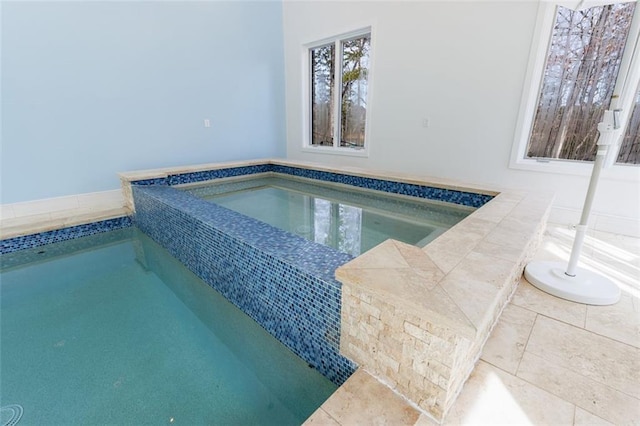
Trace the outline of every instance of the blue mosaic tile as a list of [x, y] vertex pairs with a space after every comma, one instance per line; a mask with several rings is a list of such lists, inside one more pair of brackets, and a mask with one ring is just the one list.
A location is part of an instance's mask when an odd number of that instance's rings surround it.
[[161, 179], [150, 179], [132, 182], [136, 209], [135, 224], [209, 285], [221, 293], [307, 362], [339, 386], [355, 370], [355, 364], [339, 354], [341, 285], [334, 277], [335, 269], [350, 260], [351, 256], [326, 246], [320, 245], [173, 188], [170, 186], [269, 172], [276, 173], [462, 205], [477, 208], [494, 198], [487, 195], [387, 180], [280, 165], [263, 164], [170, 175]]
[[134, 228], [130, 226], [125, 227], [93, 235], [85, 235], [59, 242], [55, 244], [46, 244], [46, 246], [37, 246], [30, 248], [25, 248], [0, 255], [0, 269], [3, 271], [16, 267], [34, 262], [53, 259], [64, 256], [80, 251], [93, 248], [97, 245], [107, 245], [121, 242], [130, 239]]
[[130, 182], [135, 185], [145, 186], [156, 185], [168, 185], [169, 181], [169, 178], [154, 178], [150, 179], [147, 179], [134, 181]]
[[290, 166], [272, 165], [272, 171], [274, 172], [324, 181], [349, 185], [363, 188], [439, 201], [448, 202], [473, 207], [479, 207], [492, 199], [491, 195], [480, 194], [455, 190], [438, 188], [422, 185], [344, 174], [300, 168]]
[[335, 269], [353, 258], [349, 255], [309, 241], [222, 207], [214, 205], [184, 192], [165, 186], [151, 187], [134, 187], [133, 194], [136, 207], [135, 224], [203, 280], [250, 316], [295, 353], [339, 386], [354, 372], [355, 364], [339, 354], [341, 285], [334, 277]]
[[169, 185], [173, 185], [189, 183], [193, 183], [217, 179], [269, 172], [272, 166], [269, 164], [264, 164], [262, 165], [257, 165], [237, 167], [195, 172], [173, 175], [169, 176], [168, 181]]
[[414, 184], [402, 182], [358, 176], [340, 173], [329, 172], [283, 165], [264, 164], [250, 166], [236, 167], [171, 175], [167, 178], [150, 179], [131, 182], [135, 185], [155, 185], [164, 184], [173, 185], [198, 182], [260, 173], [271, 172], [324, 181], [349, 185], [357, 187], [410, 196], [451, 203], [477, 208], [494, 198], [490, 195]]
[[122, 217], [111, 219], [44, 232], [30, 235], [22, 236], [6, 239], [0, 241], [0, 254], [4, 254], [26, 249], [43, 246], [49, 244], [74, 239], [81, 237], [124, 228], [132, 226], [132, 219], [128, 216]]

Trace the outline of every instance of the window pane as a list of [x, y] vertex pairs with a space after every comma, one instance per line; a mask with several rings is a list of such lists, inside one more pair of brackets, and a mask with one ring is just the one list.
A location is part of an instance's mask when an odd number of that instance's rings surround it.
[[342, 73], [340, 146], [345, 147], [364, 148], [366, 113], [366, 105], [368, 82], [370, 35], [360, 37], [342, 42]]
[[333, 140], [334, 128], [333, 124], [334, 84], [334, 54], [335, 48], [333, 44], [316, 48], [310, 50], [311, 58], [312, 81], [311, 85], [312, 97], [312, 108], [311, 145], [319, 146], [322, 145], [333, 145]]
[[526, 157], [538, 157], [577, 160], [591, 160], [595, 158], [598, 135], [597, 124], [601, 121], [603, 113], [609, 106], [635, 6], [635, 2], [594, 7], [577, 11], [558, 7], [535, 117]]
[[640, 164], [640, 86], [635, 99], [635, 104], [631, 113], [619, 153], [617, 161], [620, 163], [636, 164]]

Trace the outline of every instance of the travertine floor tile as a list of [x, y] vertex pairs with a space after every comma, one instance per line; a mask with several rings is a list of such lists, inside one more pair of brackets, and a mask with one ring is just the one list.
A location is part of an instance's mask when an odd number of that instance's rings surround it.
[[454, 269], [461, 261], [465, 252], [467, 251], [461, 252], [449, 251], [445, 249], [432, 246], [435, 242], [424, 247], [423, 250], [438, 268], [445, 274]]
[[510, 201], [504, 201], [499, 199], [495, 199], [490, 203], [486, 204], [479, 209], [474, 213], [474, 218], [481, 219], [492, 222], [498, 223], [517, 205], [517, 201], [512, 200]]
[[64, 220], [72, 217], [85, 215], [90, 213], [95, 210], [92, 210], [88, 207], [80, 207], [73, 210], [73, 215], [68, 211], [57, 211], [49, 213], [52, 220], [60, 219]]
[[94, 210], [76, 209], [49, 213], [18, 217], [0, 221], [0, 238], [5, 239], [11, 238], [22, 235], [26, 235], [58, 229], [127, 215], [127, 211], [123, 208], [116, 208], [105, 210]]
[[583, 327], [585, 322], [586, 312], [586, 305], [576, 303], [564, 300], [550, 295], [534, 287], [523, 278], [522, 278], [511, 302], [513, 304], [541, 314], [576, 326]]
[[322, 407], [326, 413], [343, 425], [413, 425], [418, 419], [420, 412], [411, 406], [403, 399], [390, 389], [379, 382], [363, 370], [359, 369], [326, 401]]
[[497, 324], [484, 347], [482, 354], [481, 359], [512, 374], [515, 374], [523, 354], [537, 314], [529, 310], [510, 304], [504, 310]]
[[4, 204], [0, 204], [0, 220], [4, 220], [13, 218], [15, 217], [15, 213], [12, 205]]
[[422, 413], [419, 418], [417, 422], [413, 425], [416, 426], [439, 426], [440, 424], [426, 414]]
[[[614, 245], [613, 242], [597, 240], [594, 239], [593, 248], [593, 253], [592, 258], [604, 264], [608, 264], [615, 267], [628, 269], [633, 275], [637, 276], [640, 271], [640, 248], [635, 247], [629, 242], [627, 246], [619, 245]], [[626, 240], [619, 240], [621, 244]]]
[[617, 304], [606, 306], [587, 306], [586, 323], [585, 328], [596, 333], [627, 344], [640, 348], [640, 313], [635, 305], [631, 296], [623, 295]]
[[512, 262], [516, 262], [520, 260], [522, 253], [505, 246], [485, 241], [481, 241], [474, 249], [474, 252], [486, 255], [492, 256]]
[[640, 257], [640, 238], [633, 237], [606, 232], [591, 230], [588, 231], [588, 235], [592, 236], [594, 240], [606, 242], [611, 244], [611, 246], [616, 248], [621, 249], [633, 254], [635, 258]]
[[[623, 297], [618, 304], [610, 306], [588, 306], [563, 300], [540, 291], [522, 279], [511, 304], [507, 306], [486, 345], [480, 362], [445, 420], [445, 424], [539, 424], [543, 425], [572, 424], [581, 425], [640, 424], [640, 399], [636, 397], [639, 385], [638, 344], [640, 301], [637, 296], [640, 283], [634, 276], [636, 257], [640, 255], [640, 239], [604, 234], [590, 233], [581, 262], [587, 266], [616, 272], [614, 279], [623, 285]], [[535, 258], [567, 261], [575, 232], [566, 227], [551, 224], [542, 248]], [[503, 247], [483, 241], [472, 250], [477, 253], [506, 260], [514, 260]], [[450, 268], [459, 261], [461, 254], [443, 252], [429, 253], [428, 246], [423, 250], [443, 265]], [[437, 423], [422, 413], [415, 425], [430, 426]], [[472, 270], [457, 277], [468, 281], [476, 278]], [[483, 260], [478, 258], [481, 272]], [[467, 308], [466, 315], [474, 315]], [[340, 424], [365, 424], [356, 422]], [[611, 242], [604, 246], [601, 241]], [[626, 263], [627, 269], [619, 268]]]
[[538, 316], [535, 323], [525, 351], [543, 359], [548, 363], [556, 365], [618, 390], [636, 398], [640, 398], [640, 349], [627, 345], [543, 316]]
[[[548, 224], [545, 234], [545, 238], [544, 242], [539, 249], [536, 255], [536, 259], [543, 260], [561, 260], [566, 261], [569, 259], [575, 236], [575, 230], [566, 225], [552, 224]], [[593, 252], [592, 240], [588, 233], [581, 252], [583, 257], [590, 256]]]
[[518, 370], [517, 376], [536, 386], [562, 398], [601, 418], [618, 425], [631, 424], [638, 424], [640, 420], [640, 400], [619, 391], [568, 369], [556, 365], [540, 357], [525, 351]]
[[574, 425], [579, 426], [613, 426], [613, 424], [584, 410], [579, 407], [575, 407], [576, 409], [574, 419]]
[[317, 409], [305, 422], [305, 426], [340, 426], [340, 424], [334, 419], [325, 411], [321, 408]]
[[503, 226], [492, 231], [485, 240], [490, 243], [500, 245], [516, 250], [521, 250], [525, 247], [529, 240], [529, 236], [522, 233], [516, 229], [510, 229]]
[[498, 288], [502, 288], [505, 284], [505, 280], [509, 277], [513, 270], [513, 263], [496, 257], [475, 252], [471, 252], [464, 258], [464, 262], [456, 269], [448, 274], [446, 278], [452, 280], [456, 280], [460, 282], [475, 280], [484, 281]]
[[43, 213], [4, 219], [2, 222], [2, 228], [10, 228], [24, 226], [28, 226], [41, 223], [46, 222], [51, 220], [51, 213], [47, 212], [48, 213]]
[[459, 253], [462, 256], [472, 250], [474, 246], [478, 244], [488, 233], [496, 227], [496, 223], [480, 219], [476, 219], [470, 216], [442, 235], [425, 247], [429, 247], [437, 251], [442, 250]]
[[574, 414], [573, 405], [520, 379], [480, 360], [458, 399], [443, 424], [451, 425], [572, 425]]
[[350, 261], [343, 269], [378, 269], [401, 268], [408, 268], [409, 265], [392, 240], [387, 240], [376, 246], [376, 250], [371, 250]]
[[[497, 285], [484, 281], [467, 279], [463, 281], [450, 277], [446, 277], [441, 283], [442, 288], [477, 329], [482, 328], [487, 321], [487, 310], [494, 307], [500, 289]], [[473, 293], [474, 297], [469, 297], [469, 293]]]

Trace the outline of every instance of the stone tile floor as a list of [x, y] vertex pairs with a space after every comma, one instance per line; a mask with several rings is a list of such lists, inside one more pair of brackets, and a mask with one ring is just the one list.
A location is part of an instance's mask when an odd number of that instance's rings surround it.
[[[459, 397], [445, 419], [444, 424], [495, 425], [594, 425], [599, 424], [640, 425], [640, 239], [589, 230], [580, 265], [601, 272], [613, 279], [622, 289], [622, 298], [617, 304], [610, 306], [588, 306], [559, 299], [538, 290], [522, 278], [510, 304], [506, 308], [484, 349], [481, 358]], [[377, 424], [400, 425], [436, 425], [427, 415], [421, 414], [397, 395], [363, 371], [359, 371], [327, 401], [306, 423], [316, 425], [361, 425]], [[549, 224], [535, 259], [568, 261], [574, 232], [564, 225]]]

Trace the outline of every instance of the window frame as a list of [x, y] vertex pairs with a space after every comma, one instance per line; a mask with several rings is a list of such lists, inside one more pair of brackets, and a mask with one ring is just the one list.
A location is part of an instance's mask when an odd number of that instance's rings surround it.
[[[302, 92], [303, 98], [303, 124], [302, 151], [313, 153], [329, 154], [362, 157], [369, 157], [371, 141], [370, 132], [371, 123], [373, 74], [375, 36], [373, 26], [369, 25], [350, 31], [304, 44], [302, 49], [303, 75], [303, 88]], [[333, 44], [335, 48], [336, 56], [334, 83], [333, 89], [336, 94], [333, 107], [335, 111], [340, 112], [342, 69], [343, 65], [342, 56], [342, 42], [357, 38], [368, 34], [370, 38], [369, 63], [367, 78], [367, 92], [364, 147], [360, 149], [349, 147], [341, 147], [339, 141], [335, 141], [335, 136], [338, 132], [334, 122], [334, 144], [330, 146], [316, 146], [311, 144], [312, 116], [312, 89], [311, 50], [317, 48]], [[335, 116], [339, 128], [340, 123], [337, 121], [340, 115], [338, 112]]]
[[[538, 11], [522, 93], [519, 111], [509, 163], [509, 168], [514, 169], [572, 175], [589, 176], [592, 170], [593, 161], [580, 161], [561, 159], [534, 159], [526, 157], [531, 129], [535, 118], [535, 114], [554, 23], [557, 7], [565, 5], [569, 7], [575, 6], [575, 2], [571, 4], [560, 1], [545, 1], [539, 3]], [[612, 166], [603, 170], [603, 175], [614, 179], [625, 180], [637, 180], [640, 172], [640, 165], [613, 162]], [[622, 121], [623, 125], [620, 132], [619, 137], [623, 137], [638, 86], [630, 83], [621, 95]], [[640, 52], [636, 50], [632, 59], [628, 80], [640, 83]], [[638, 43], [640, 36], [637, 31], [636, 34], [630, 33], [627, 43]], [[601, 2], [601, 4], [615, 3], [615, 1]], [[635, 7], [640, 9], [640, 4]], [[636, 9], [636, 15], [640, 12]]]

